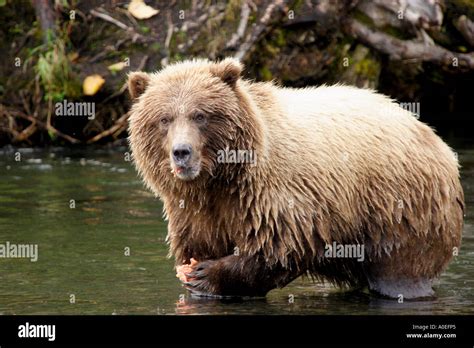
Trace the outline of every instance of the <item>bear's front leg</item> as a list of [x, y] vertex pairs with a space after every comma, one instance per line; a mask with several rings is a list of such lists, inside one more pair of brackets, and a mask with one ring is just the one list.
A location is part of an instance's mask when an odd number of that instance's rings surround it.
[[200, 262], [191, 266], [192, 271], [185, 274], [187, 280], [183, 282], [185, 286], [192, 294], [200, 296], [223, 297], [265, 296], [267, 292], [275, 288], [285, 286], [299, 275], [298, 273], [280, 265], [274, 265], [270, 266], [259, 256], [250, 257], [246, 256], [231, 255], [215, 260], [208, 260]]

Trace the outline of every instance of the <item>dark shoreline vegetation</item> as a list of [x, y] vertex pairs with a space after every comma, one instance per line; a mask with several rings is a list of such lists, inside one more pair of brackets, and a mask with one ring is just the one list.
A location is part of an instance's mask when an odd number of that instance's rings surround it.
[[[444, 136], [469, 137], [465, 126], [472, 117], [472, 97], [474, 73], [474, 2], [467, 0], [445, 0], [441, 6], [413, 0], [405, 1], [409, 5], [401, 13], [397, 6], [400, 1], [339, 0], [329, 1], [196, 1], [146, 2], [159, 12], [148, 19], [136, 19], [127, 10], [129, 1], [55, 1], [42, 0], [24, 1], [2, 0], [0, 4], [0, 47], [3, 61], [0, 67], [0, 145], [30, 146], [123, 143], [127, 135], [127, 121], [130, 102], [124, 83], [128, 72], [137, 70], [154, 71], [170, 63], [193, 57], [220, 59], [227, 56], [236, 56], [246, 64], [245, 77], [261, 81], [273, 80], [287, 86], [300, 87], [323, 84], [342, 83], [376, 89], [402, 102], [421, 104], [421, 120], [436, 128]], [[94, 116], [58, 116], [56, 109], [57, 103], [72, 103], [94, 105]], [[85, 77], [98, 74], [105, 82], [98, 92], [85, 96], [82, 85]]]

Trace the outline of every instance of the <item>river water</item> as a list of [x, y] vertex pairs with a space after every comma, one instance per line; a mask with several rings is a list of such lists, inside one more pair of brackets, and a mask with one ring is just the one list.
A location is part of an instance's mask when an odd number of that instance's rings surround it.
[[457, 148], [462, 167], [462, 178], [467, 207], [462, 247], [460, 252], [436, 285], [437, 298], [428, 300], [403, 302], [373, 297], [367, 293], [341, 291], [327, 284], [314, 284], [308, 279], [299, 279], [285, 288], [270, 292], [264, 300], [228, 301], [190, 298], [175, 276], [172, 259], [167, 259], [166, 222], [162, 219], [162, 204], [145, 189], [128, 159], [126, 146], [112, 150], [101, 148], [67, 149], [63, 148], [37, 149], [0, 148], [0, 244], [38, 244], [38, 260], [34, 262], [24, 258], [0, 258], [0, 314], [220, 314], [474, 314], [474, 149]]

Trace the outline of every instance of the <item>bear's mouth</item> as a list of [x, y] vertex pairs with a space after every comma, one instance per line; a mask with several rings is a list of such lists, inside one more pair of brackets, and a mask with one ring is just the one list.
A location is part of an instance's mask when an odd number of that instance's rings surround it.
[[177, 178], [181, 180], [187, 181], [195, 179], [199, 174], [199, 165], [185, 166], [177, 165], [173, 164], [172, 166], [171, 173]]

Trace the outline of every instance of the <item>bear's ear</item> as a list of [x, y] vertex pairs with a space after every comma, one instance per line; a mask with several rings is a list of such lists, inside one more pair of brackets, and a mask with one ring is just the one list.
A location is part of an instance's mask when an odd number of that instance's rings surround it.
[[137, 98], [142, 94], [143, 94], [146, 89], [148, 86], [150, 80], [150, 76], [146, 73], [142, 72], [133, 72], [128, 75], [128, 87], [130, 95], [133, 100]]
[[229, 86], [234, 87], [242, 72], [243, 68], [242, 63], [236, 59], [231, 58], [227, 58], [222, 61], [214, 64], [213, 64], [211, 68], [211, 73], [215, 76], [219, 77], [222, 81], [229, 85]]

